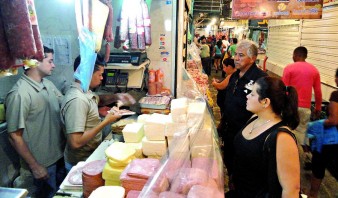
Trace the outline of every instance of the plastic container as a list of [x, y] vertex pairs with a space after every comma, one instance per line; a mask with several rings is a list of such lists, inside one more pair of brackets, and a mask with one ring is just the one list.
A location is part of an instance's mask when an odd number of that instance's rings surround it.
[[156, 79], [154, 78], [156, 78], [155, 75], [155, 70], [149, 70], [149, 77], [148, 82], [150, 83], [154, 83]]

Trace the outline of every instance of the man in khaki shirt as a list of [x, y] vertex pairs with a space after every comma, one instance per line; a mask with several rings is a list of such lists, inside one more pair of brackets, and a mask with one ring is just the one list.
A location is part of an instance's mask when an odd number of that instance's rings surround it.
[[44, 46], [44, 59], [38, 63], [37, 67], [25, 69], [25, 73], [22, 76], [9, 92], [6, 97], [5, 103], [9, 137], [11, 143], [20, 156], [20, 160], [21, 166], [20, 171], [20, 175], [14, 182], [14, 187], [28, 189], [30, 197], [53, 197], [58, 188], [65, 176], [65, 172], [63, 160], [63, 154], [65, 138], [62, 132], [60, 118], [59, 114], [60, 110], [60, 102], [63, 96], [50, 80], [43, 78], [49, 76], [55, 67], [53, 60], [53, 50]]
[[[64, 153], [65, 159], [65, 164], [67, 171], [68, 171], [80, 161], [84, 161], [91, 155], [101, 142], [102, 138], [102, 134], [101, 132], [104, 127], [120, 118], [121, 116], [108, 113], [102, 123], [98, 109], [98, 104], [104, 105], [121, 100], [124, 104], [133, 103], [128, 101], [134, 100], [127, 94], [115, 94], [100, 96], [91, 91], [99, 86], [103, 78], [104, 68], [105, 63], [101, 61], [97, 57], [89, 87], [90, 91], [84, 92], [81, 88], [81, 83], [78, 79], [72, 84], [70, 89], [67, 92], [61, 106], [61, 118], [66, 130], [67, 140], [66, 148]], [[80, 63], [77, 59], [74, 64], [75, 70]]]

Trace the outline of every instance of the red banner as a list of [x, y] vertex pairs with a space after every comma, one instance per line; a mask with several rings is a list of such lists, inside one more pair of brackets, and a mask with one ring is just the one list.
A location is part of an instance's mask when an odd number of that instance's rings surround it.
[[322, 19], [322, 14], [323, 0], [233, 0], [232, 11], [232, 18], [235, 19]]

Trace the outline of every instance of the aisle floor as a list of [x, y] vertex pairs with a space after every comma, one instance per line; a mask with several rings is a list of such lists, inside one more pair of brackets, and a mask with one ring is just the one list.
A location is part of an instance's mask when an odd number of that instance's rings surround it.
[[[329, 171], [326, 170], [325, 176], [322, 183], [320, 190], [319, 195], [320, 198], [338, 198], [338, 183], [336, 179], [331, 175]], [[216, 74], [214, 67], [209, 78], [209, 88], [212, 94], [212, 97], [214, 101], [214, 105], [213, 110], [215, 121], [216, 126], [218, 126], [221, 117], [220, 114], [220, 110], [216, 103], [217, 90], [211, 85], [211, 83], [213, 78], [222, 79], [221, 76], [222, 71], [218, 71]], [[310, 185], [310, 183], [311, 171], [307, 171], [303, 169], [301, 169], [301, 188], [304, 190], [309, 189]], [[224, 168], [225, 182], [225, 192], [228, 191], [228, 178], [226, 172], [226, 168]], [[303, 159], [301, 159], [301, 167], [303, 167], [304, 163]]]

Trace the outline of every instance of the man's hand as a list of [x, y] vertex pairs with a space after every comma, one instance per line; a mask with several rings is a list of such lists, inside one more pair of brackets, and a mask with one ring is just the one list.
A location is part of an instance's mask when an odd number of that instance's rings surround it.
[[116, 115], [112, 113], [108, 113], [105, 118], [104, 120], [107, 120], [110, 124], [110, 122], [114, 122], [122, 117], [121, 115]]
[[47, 170], [45, 167], [40, 165], [41, 164], [37, 164], [32, 167], [31, 168], [32, 173], [34, 177], [34, 178], [40, 180], [38, 179], [45, 180], [49, 178], [49, 176]]
[[136, 103], [135, 99], [129, 94], [127, 93], [119, 93], [117, 94], [116, 94], [118, 98], [118, 100], [120, 100], [123, 104], [123, 106], [128, 106], [132, 105]]
[[313, 119], [317, 120], [320, 119], [321, 113], [321, 111], [319, 110], [314, 110], [313, 115]]
[[99, 114], [101, 117], [105, 117], [108, 113], [108, 111], [112, 108], [105, 106], [104, 107], [100, 107], [98, 108]]

